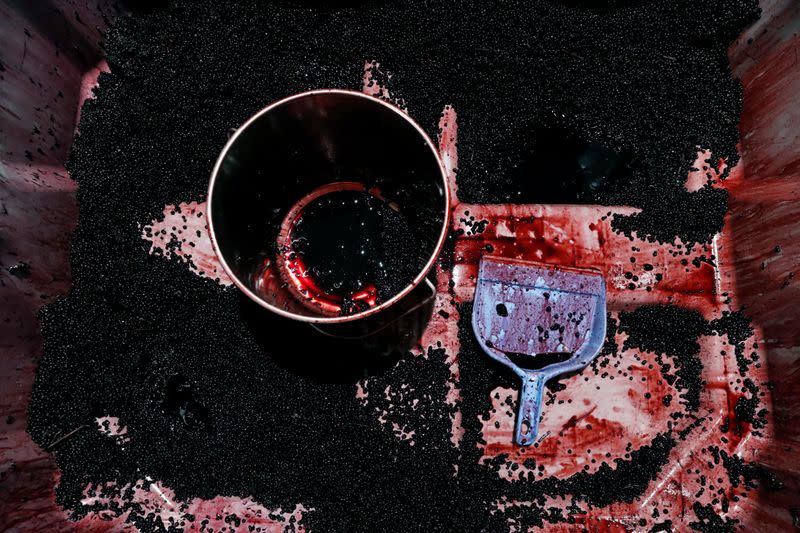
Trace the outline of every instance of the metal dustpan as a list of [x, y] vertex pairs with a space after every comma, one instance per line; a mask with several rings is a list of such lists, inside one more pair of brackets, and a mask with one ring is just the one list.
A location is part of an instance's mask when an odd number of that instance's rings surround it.
[[600, 272], [593, 269], [560, 266], [486, 255], [481, 259], [474, 301], [472, 323], [477, 339], [484, 351], [494, 359], [512, 369], [522, 380], [515, 431], [515, 442], [526, 447], [536, 442], [537, 438], [544, 386], [550, 378], [581, 369], [597, 356], [604, 343], [606, 332], [606, 293], [605, 280]]

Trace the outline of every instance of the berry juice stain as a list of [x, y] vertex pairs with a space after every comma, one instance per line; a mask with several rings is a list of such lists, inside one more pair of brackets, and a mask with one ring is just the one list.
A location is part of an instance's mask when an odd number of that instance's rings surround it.
[[364, 191], [354, 190], [344, 190], [333, 192], [312, 200], [295, 219], [289, 234], [289, 246], [283, 251], [286, 266], [302, 286], [301, 292], [311, 300], [338, 307], [342, 316], [364, 311], [390, 298], [412, 281], [416, 271], [407, 267], [410, 257], [409, 239], [402, 243], [402, 235], [411, 233], [407, 219], [395, 206]]

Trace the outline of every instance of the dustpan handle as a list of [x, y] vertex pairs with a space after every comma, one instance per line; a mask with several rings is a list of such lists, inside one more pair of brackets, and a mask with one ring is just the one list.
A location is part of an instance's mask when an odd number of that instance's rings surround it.
[[516, 424], [515, 435], [515, 440], [519, 445], [526, 446], [534, 444], [537, 439], [543, 392], [547, 376], [538, 372], [528, 372], [522, 379], [522, 385], [520, 389], [519, 402], [519, 407]]

